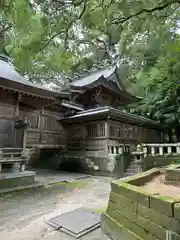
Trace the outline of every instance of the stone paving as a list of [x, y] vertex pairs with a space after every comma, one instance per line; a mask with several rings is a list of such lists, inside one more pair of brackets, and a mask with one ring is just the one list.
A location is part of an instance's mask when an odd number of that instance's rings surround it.
[[[83, 206], [92, 209], [101, 209], [107, 206], [110, 189], [110, 181], [113, 179], [101, 177], [91, 177], [86, 179], [80, 180], [87, 183], [86, 188], [76, 188], [72, 191], [61, 191], [58, 184], [50, 185], [45, 188], [35, 189], [11, 193], [4, 195], [0, 197], [0, 239], [11, 240], [57, 240], [61, 239], [66, 240], [70, 240], [74, 238], [56, 231], [51, 227], [46, 224], [44, 220], [61, 214]], [[81, 239], [85, 240], [96, 240], [101, 239], [103, 240], [108, 239], [101, 232], [99, 228]], [[73, 179], [73, 173], [71, 178]]]

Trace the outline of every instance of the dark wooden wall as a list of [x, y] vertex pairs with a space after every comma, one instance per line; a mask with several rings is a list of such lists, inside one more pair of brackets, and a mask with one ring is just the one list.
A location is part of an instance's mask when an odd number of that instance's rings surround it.
[[58, 147], [64, 147], [66, 144], [66, 132], [65, 130], [56, 120], [62, 113], [59, 112], [51, 109], [52, 108], [42, 108], [41, 110], [37, 110], [29, 112], [28, 109], [23, 109], [23, 111], [20, 111], [20, 115], [28, 118], [30, 122], [30, 125], [27, 132], [27, 147], [34, 147], [38, 145], [40, 145], [43, 147], [53, 147], [51, 148]]
[[14, 129], [14, 125], [13, 118], [15, 115], [15, 100], [10, 92], [7, 92], [0, 89], [0, 148], [5, 147], [11, 147], [12, 145], [17, 146], [17, 143], [20, 141], [14, 142], [16, 141]]
[[140, 143], [160, 143], [161, 141], [161, 131], [159, 131], [156, 129], [145, 127], [140, 126], [127, 123], [123, 122], [115, 121], [110, 120], [112, 121], [108, 121], [109, 131], [109, 138], [112, 139], [116, 139], [120, 141], [124, 141], [123, 140], [131, 142]]
[[122, 144], [131, 144], [135, 146], [139, 143], [161, 143], [161, 132], [155, 129], [147, 128], [118, 121], [106, 120], [101, 121], [93, 121], [78, 123], [71, 124], [68, 128], [68, 136], [67, 145], [69, 150], [82, 151], [94, 152], [99, 151], [104, 151], [108, 152], [108, 148], [112, 146], [118, 146]]
[[[23, 118], [25, 117], [29, 120], [30, 124], [29, 128], [27, 130], [27, 147], [60, 147], [64, 147], [66, 143], [66, 132], [64, 129], [56, 120], [62, 114], [58, 109], [54, 109], [54, 106], [49, 105], [49, 107], [44, 107], [44, 105], [38, 104], [36, 109], [35, 105], [31, 106], [31, 102], [33, 103], [35, 97], [31, 96], [26, 96], [25, 101], [18, 101], [18, 93], [10, 91], [4, 90], [0, 88], [0, 148], [7, 147], [19, 147], [19, 148], [23, 146], [23, 130], [16, 130], [14, 127], [14, 118], [19, 117]], [[41, 103], [39, 99], [36, 100]]]

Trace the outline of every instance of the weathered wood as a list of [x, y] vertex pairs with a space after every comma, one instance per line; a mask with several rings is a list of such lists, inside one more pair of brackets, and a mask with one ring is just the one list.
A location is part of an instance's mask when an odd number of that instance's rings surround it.
[[161, 140], [161, 132], [157, 131], [159, 130], [146, 128], [139, 126], [122, 122], [114, 121], [110, 120], [109, 123], [110, 138], [112, 138], [122, 140], [133, 140], [137, 142], [160, 142]]

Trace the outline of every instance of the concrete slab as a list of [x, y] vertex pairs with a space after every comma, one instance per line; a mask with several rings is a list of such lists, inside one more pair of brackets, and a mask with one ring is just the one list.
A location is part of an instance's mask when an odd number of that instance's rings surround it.
[[[61, 191], [61, 185], [57, 184], [43, 188], [33, 189], [25, 191], [15, 192], [0, 196], [0, 239], [15, 240], [33, 240], [37, 239], [50, 240], [57, 240], [61, 239], [66, 240], [73, 240], [74, 238], [59, 231], [54, 231], [54, 228], [45, 223], [44, 219], [49, 219], [80, 207], [85, 207], [100, 213], [108, 203], [111, 178], [97, 177], [93, 177], [85, 180], [89, 184], [84, 188], [77, 188], [73, 190], [65, 192]], [[108, 240], [108, 238], [101, 233], [101, 229], [99, 227], [98, 229], [84, 236], [79, 240]]]
[[78, 238], [99, 227], [100, 227], [101, 215], [93, 212], [83, 207], [82, 207], [74, 210], [61, 215], [55, 217], [51, 219], [47, 222], [48, 224], [53, 226], [56, 230], [59, 230], [77, 238]]

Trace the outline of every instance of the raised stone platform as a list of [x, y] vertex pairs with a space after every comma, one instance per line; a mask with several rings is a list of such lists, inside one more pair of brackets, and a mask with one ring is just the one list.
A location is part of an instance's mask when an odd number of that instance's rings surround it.
[[152, 182], [154, 178], [161, 177], [161, 170], [156, 168], [124, 179], [113, 181], [111, 185], [111, 190], [108, 207], [102, 218], [102, 224], [103, 232], [111, 237], [111, 239], [118, 240], [122, 239], [133, 240], [141, 240], [145, 239], [150, 240], [158, 239], [165, 240], [167, 235], [170, 234], [173, 239], [180, 239], [180, 196], [174, 196], [170, 193], [166, 192], [166, 196], [162, 194], [162, 190], [158, 188], [156, 189], [148, 188], [146, 183]]
[[0, 173], [0, 189], [10, 188], [14, 188], [20, 186], [24, 186], [29, 185], [35, 183], [35, 172], [31, 171], [23, 171], [25, 172], [11, 173]]

